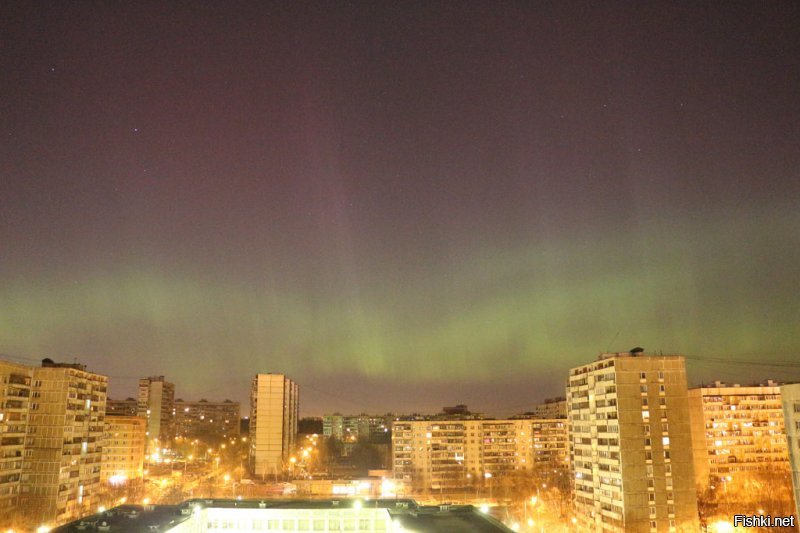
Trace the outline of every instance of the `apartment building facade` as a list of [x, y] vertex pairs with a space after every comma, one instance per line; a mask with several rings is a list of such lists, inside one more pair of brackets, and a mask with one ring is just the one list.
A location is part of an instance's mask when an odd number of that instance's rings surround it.
[[102, 456], [101, 482], [113, 486], [120, 486], [128, 484], [141, 482], [143, 478], [146, 443], [147, 420], [143, 417], [120, 415], [109, 415], [105, 417], [104, 428], [104, 444]]
[[567, 433], [565, 420], [538, 420], [524, 419], [490, 420], [452, 420], [396, 420], [392, 426], [392, 459], [393, 477], [407, 486], [419, 490], [441, 490], [491, 484], [498, 478], [519, 471], [531, 470], [537, 467], [564, 467], [566, 463]]
[[629, 352], [602, 354], [596, 362], [570, 369], [567, 387], [570, 461], [574, 486], [573, 501], [579, 528], [589, 531], [663, 532], [697, 532], [699, 528], [690, 432], [688, 398], [684, 357], [677, 355], [659, 356], [643, 354], [640, 348]]
[[138, 386], [137, 415], [147, 419], [147, 455], [157, 453], [160, 448], [169, 447], [175, 435], [175, 412], [174, 399], [175, 389], [173, 383], [166, 381], [165, 376], [154, 376], [140, 379]]
[[394, 415], [371, 415], [367, 414], [351, 415], [343, 415], [339, 413], [323, 415], [323, 436], [327, 438], [335, 438], [341, 441], [346, 449], [359, 440], [368, 440], [374, 443], [388, 443], [390, 439], [391, 427], [394, 419]]
[[695, 474], [698, 486], [704, 488], [716, 482], [742, 484], [742, 488], [759, 474], [771, 475], [790, 471], [780, 385], [770, 381], [765, 384], [751, 386], [729, 385], [719, 382], [706, 386], [694, 388], [688, 391]]
[[526, 414], [531, 418], [550, 419], [566, 419], [567, 415], [567, 408], [566, 399], [562, 397], [544, 399], [544, 402], [537, 404]]
[[107, 377], [87, 371], [85, 365], [60, 363], [45, 359], [40, 367], [33, 369], [26, 444], [21, 479], [20, 506], [26, 515], [40, 523], [60, 523], [82, 516], [98, 504], [101, 488], [100, 476], [103, 444]]
[[221, 401], [210, 401], [203, 399], [196, 401], [185, 401], [179, 398], [175, 403], [175, 434], [179, 437], [191, 439], [195, 438], [226, 439], [240, 436], [240, 404], [229, 400]]
[[10, 524], [19, 505], [20, 491], [20, 481], [23, 469], [23, 460], [28, 423], [33, 368], [9, 362], [0, 361], [0, 524]]
[[106, 416], [138, 416], [139, 411], [138, 406], [138, 400], [134, 398], [128, 398], [120, 400], [116, 399], [112, 399], [108, 398], [106, 405]]
[[796, 512], [800, 513], [800, 383], [781, 386], [781, 396], [787, 445], [788, 456], [789, 454], [791, 476], [795, 507]]
[[283, 374], [257, 374], [252, 380], [250, 397], [251, 407], [249, 433], [249, 468], [252, 474], [263, 479], [273, 476], [278, 477], [288, 468], [288, 460], [295, 443], [299, 416], [299, 389], [297, 384]]

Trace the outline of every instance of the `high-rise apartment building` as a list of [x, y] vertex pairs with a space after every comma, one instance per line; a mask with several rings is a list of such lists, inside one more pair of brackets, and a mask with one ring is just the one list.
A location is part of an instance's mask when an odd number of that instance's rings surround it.
[[496, 420], [455, 419], [451, 420], [399, 420], [394, 422], [392, 428], [392, 459], [393, 477], [408, 486], [420, 489], [453, 489], [486, 483], [486, 479], [494, 479], [518, 471], [528, 471], [539, 467], [554, 468], [566, 466], [567, 432], [565, 420], [542, 420], [520, 419]]
[[14, 511], [19, 507], [20, 479], [22, 473], [24, 449], [28, 422], [29, 408], [33, 368], [0, 360], [0, 524], [11, 524]]
[[765, 384], [752, 386], [728, 385], [719, 382], [688, 390], [695, 474], [698, 485], [702, 488], [714, 483], [746, 483], [758, 473], [769, 475], [788, 472], [789, 468], [780, 386], [771, 380]]
[[542, 403], [535, 405], [531, 411], [525, 414], [532, 418], [549, 419], [565, 419], [567, 416], [567, 410], [566, 399], [563, 397], [545, 399]]
[[142, 481], [144, 469], [143, 465], [146, 446], [146, 437], [147, 421], [145, 417], [118, 415], [110, 415], [105, 417], [104, 432], [104, 445], [102, 455], [101, 482], [115, 486]]
[[602, 354], [597, 361], [570, 370], [567, 388], [570, 458], [574, 481], [574, 506], [580, 527], [593, 531], [654, 532], [695, 532], [699, 530], [697, 500], [692, 455], [687, 387], [684, 357], [677, 355], [657, 356], [643, 354], [640, 348], [630, 352]]
[[389, 414], [385, 415], [371, 415], [367, 414], [351, 415], [344, 415], [336, 413], [323, 416], [323, 436], [336, 438], [345, 442], [354, 442], [360, 439], [366, 439], [372, 442], [388, 442], [394, 416]]
[[27, 436], [21, 479], [20, 506], [29, 517], [41, 523], [60, 523], [83, 515], [97, 506], [101, 486], [100, 479], [107, 383], [107, 377], [87, 371], [85, 365], [60, 363], [45, 359], [41, 367], [33, 369]]
[[790, 465], [795, 507], [795, 512], [800, 514], [800, 383], [781, 386], [782, 405]]
[[530, 450], [529, 455], [525, 459], [532, 464], [532, 468], [543, 467], [567, 467], [569, 463], [567, 421], [561, 417], [556, 419], [538, 419], [530, 420], [530, 425], [527, 433], [530, 437], [530, 444], [525, 448]]
[[174, 385], [166, 380], [163, 375], [139, 379], [138, 391], [138, 410], [137, 415], [147, 418], [147, 453], [152, 454], [157, 452], [159, 448], [169, 447], [175, 434]]
[[279, 476], [288, 466], [288, 460], [295, 443], [299, 413], [299, 392], [297, 384], [283, 374], [258, 374], [252, 379], [251, 391], [250, 440], [249, 465], [252, 473], [258, 477]]
[[323, 436], [330, 438], [335, 438], [345, 442], [355, 442], [360, 438], [369, 437], [370, 423], [368, 415], [344, 415], [337, 413], [332, 414], [323, 415]]
[[139, 411], [138, 406], [138, 400], [134, 398], [127, 398], [123, 400], [117, 400], [108, 398], [106, 405], [106, 416], [138, 416]]
[[239, 436], [240, 430], [240, 403], [227, 400], [218, 402], [202, 399], [198, 401], [185, 401], [179, 398], [175, 403], [175, 418], [176, 436], [193, 439], [198, 438], [225, 439]]

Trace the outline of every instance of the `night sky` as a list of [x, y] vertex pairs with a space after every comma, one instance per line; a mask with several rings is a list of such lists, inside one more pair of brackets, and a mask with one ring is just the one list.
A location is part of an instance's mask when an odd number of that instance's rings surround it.
[[567, 368], [593, 360], [599, 352], [633, 348], [689, 354], [689, 383], [711, 380], [800, 379], [798, 365], [779, 366], [800, 355], [800, 11], [797, 2], [595, 2], [300, 2], [112, 3], [3, 2], [0, 17], [0, 352], [29, 363], [44, 357], [83, 363], [111, 377], [111, 397], [132, 395], [138, 376], [163, 374], [176, 383], [178, 397], [247, 400], [250, 379], [255, 372], [284, 372], [300, 384], [302, 413], [434, 410], [457, 403], [497, 415], [520, 411], [563, 390]]

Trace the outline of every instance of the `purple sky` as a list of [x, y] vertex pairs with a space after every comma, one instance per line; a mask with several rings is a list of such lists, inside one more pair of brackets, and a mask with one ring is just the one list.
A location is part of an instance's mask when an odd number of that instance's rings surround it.
[[[255, 372], [285, 372], [300, 384], [304, 412], [433, 410], [461, 401], [480, 411], [511, 413], [562, 391], [566, 370], [607, 349], [644, 348], [690, 354], [689, 380], [800, 379], [798, 366], [774, 366], [797, 358], [800, 267], [800, 10], [795, 2], [749, 3], [409, 2], [17, 3], [2, 6], [0, 103], [0, 352], [21, 360], [76, 359], [111, 377], [111, 396], [132, 395], [137, 376], [163, 373], [176, 383], [179, 397], [247, 400], [248, 380]], [[737, 365], [735, 361], [764, 361], [765, 367]]]

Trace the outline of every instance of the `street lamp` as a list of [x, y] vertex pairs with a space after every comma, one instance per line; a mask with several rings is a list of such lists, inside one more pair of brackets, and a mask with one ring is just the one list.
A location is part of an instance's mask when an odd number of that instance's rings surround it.
[[718, 521], [712, 524], [711, 523], [713, 533], [733, 533], [735, 530], [734, 526], [730, 522], [724, 521]]

